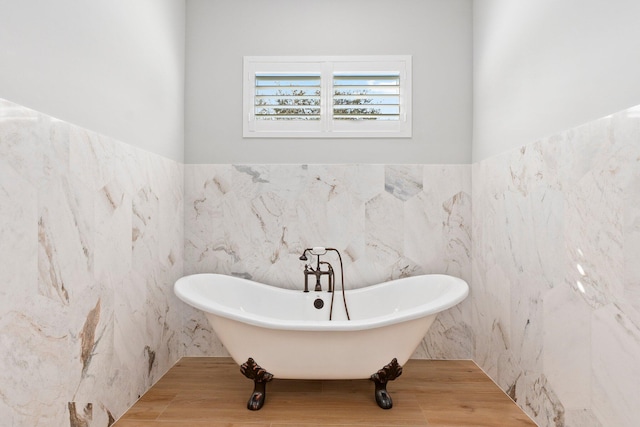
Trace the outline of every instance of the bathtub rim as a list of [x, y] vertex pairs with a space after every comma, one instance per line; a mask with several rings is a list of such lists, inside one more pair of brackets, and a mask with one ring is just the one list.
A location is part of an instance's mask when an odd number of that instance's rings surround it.
[[[359, 288], [346, 290], [347, 302], [350, 294], [375, 290], [376, 287], [391, 286], [399, 284], [403, 281], [423, 277], [429, 277], [433, 279], [443, 278], [452, 282], [455, 287], [454, 292], [450, 291], [446, 294], [455, 294], [445, 300], [444, 295], [420, 305], [397, 312], [380, 316], [354, 320], [299, 320], [279, 319], [248, 312], [229, 307], [212, 300], [205, 304], [197, 299], [193, 290], [189, 290], [184, 284], [188, 282], [189, 278], [197, 277], [221, 278], [244, 282], [250, 286], [269, 287], [269, 292], [289, 294], [294, 293], [302, 293], [301, 290], [286, 289], [235, 276], [216, 273], [197, 273], [180, 277], [174, 284], [174, 293], [181, 300], [191, 306], [204, 312], [252, 325], [270, 329], [281, 330], [312, 331], [357, 331], [378, 328], [424, 317], [442, 312], [462, 302], [469, 295], [469, 284], [464, 280], [454, 276], [443, 274], [429, 274], [406, 277]], [[338, 293], [336, 299], [342, 299]]]

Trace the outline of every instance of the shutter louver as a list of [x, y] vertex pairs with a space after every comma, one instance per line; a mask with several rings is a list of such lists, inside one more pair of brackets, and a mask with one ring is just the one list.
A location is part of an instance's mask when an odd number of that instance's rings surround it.
[[311, 120], [320, 120], [321, 114], [321, 73], [298, 74], [270, 73], [255, 73], [255, 99], [254, 112], [256, 120], [288, 121]]
[[367, 73], [333, 73], [333, 119], [357, 121], [369, 120], [382, 121], [400, 121], [400, 73], [371, 74]]

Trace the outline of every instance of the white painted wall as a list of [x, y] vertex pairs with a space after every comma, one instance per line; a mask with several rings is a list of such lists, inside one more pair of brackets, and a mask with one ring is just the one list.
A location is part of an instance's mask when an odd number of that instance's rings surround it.
[[[187, 0], [185, 162], [193, 163], [469, 163], [471, 158], [472, 82], [472, 0], [348, 0], [301, 1], [297, 0]], [[413, 56], [413, 139], [242, 139], [242, 60], [244, 55], [381, 55], [386, 54], [409, 54]]]
[[184, 151], [184, 56], [185, 0], [60, 0], [50, 1], [28, 0], [0, 0], [0, 97], [9, 100], [175, 160], [182, 161]]
[[640, 0], [474, 0], [473, 22], [474, 56], [474, 87], [473, 162], [478, 161], [509, 149], [533, 142], [537, 139], [621, 110], [640, 103]]

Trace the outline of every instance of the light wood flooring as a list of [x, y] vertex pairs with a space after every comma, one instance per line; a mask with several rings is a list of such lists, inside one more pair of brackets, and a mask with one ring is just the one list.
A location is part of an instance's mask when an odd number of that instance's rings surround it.
[[248, 411], [245, 407], [253, 389], [253, 382], [240, 374], [238, 366], [229, 358], [183, 358], [146, 393], [114, 426], [119, 427], [242, 427], [345, 426], [375, 426], [486, 427], [503, 426], [507, 427], [536, 426], [472, 361], [410, 360], [403, 368], [403, 375], [388, 384], [387, 388], [393, 400], [393, 409], [385, 410], [378, 407], [374, 398], [374, 383], [368, 380], [354, 380], [344, 381], [274, 380], [267, 384], [265, 406], [259, 411]]

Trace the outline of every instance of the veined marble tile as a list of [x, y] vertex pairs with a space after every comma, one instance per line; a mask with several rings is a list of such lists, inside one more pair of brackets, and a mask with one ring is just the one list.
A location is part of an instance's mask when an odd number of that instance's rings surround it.
[[621, 189], [615, 182], [602, 181], [598, 170], [593, 173], [585, 173], [583, 179], [575, 185], [573, 191], [565, 195], [567, 205], [565, 209], [565, 221], [566, 225], [564, 238], [566, 243], [568, 263], [567, 270], [573, 273], [570, 281], [577, 286], [592, 307], [597, 308], [621, 298], [623, 294], [622, 272], [623, 268], [623, 236], [622, 223], [623, 201]]
[[[640, 253], [640, 130], [636, 129], [632, 134], [632, 141], [636, 141], [634, 145], [637, 149], [629, 158], [630, 175], [628, 185], [624, 188], [623, 203], [623, 246], [624, 250], [623, 254], [624, 276], [623, 280], [624, 294], [624, 299], [632, 308], [626, 313], [636, 324], [640, 324], [640, 263], [638, 257]], [[636, 116], [640, 119], [640, 110]], [[639, 124], [640, 120], [633, 120]]]
[[33, 305], [38, 304], [40, 313], [33, 313], [25, 306], [4, 313], [0, 318], [0, 343], [3, 349], [12, 349], [2, 352], [2, 369], [0, 373], [0, 385], [1, 389], [0, 413], [3, 417], [3, 423], [10, 425], [30, 425], [34, 426], [63, 425], [68, 421], [66, 414], [66, 398], [71, 395], [72, 386], [67, 377], [78, 369], [72, 365], [69, 355], [71, 341], [68, 331], [62, 331], [49, 325], [49, 318], [40, 314], [48, 307], [49, 301], [44, 301], [40, 298], [33, 298], [28, 302]]
[[48, 151], [48, 143], [51, 119], [31, 110], [4, 100], [0, 100], [0, 158], [10, 165], [22, 177], [33, 185], [38, 185], [47, 175], [47, 170], [44, 166], [44, 156]]
[[323, 165], [314, 164], [305, 166], [308, 172], [307, 179], [304, 188], [305, 192], [312, 195], [316, 202], [326, 201], [327, 202], [340, 195], [348, 191], [347, 180], [343, 179], [346, 169], [343, 165]]
[[[349, 250], [341, 250], [346, 264], [356, 261], [364, 256], [365, 244], [365, 203], [360, 200], [356, 195], [348, 190], [332, 199], [327, 204], [327, 218], [326, 231], [325, 235], [328, 242], [332, 242], [332, 246]], [[305, 227], [301, 226], [298, 230], [299, 236], [306, 241], [305, 237]]]
[[421, 192], [423, 188], [423, 165], [389, 165], [385, 167], [385, 191], [393, 195], [403, 201], [407, 201], [412, 197]]
[[499, 360], [511, 347], [511, 295], [512, 291], [511, 282], [500, 265], [494, 265], [485, 270], [474, 261], [475, 268], [474, 279], [471, 296], [471, 301], [474, 305], [473, 320], [475, 340], [476, 344], [474, 360], [497, 382], [502, 386], [508, 385], [499, 381], [500, 373]]
[[233, 165], [231, 172], [234, 188], [234, 192], [238, 193], [239, 196], [251, 199], [263, 191], [267, 191], [270, 183], [269, 178], [269, 165]]
[[182, 344], [183, 342], [182, 354], [185, 356], [191, 356], [195, 357], [202, 356], [210, 356], [229, 357], [228, 353], [213, 331], [206, 317], [203, 312], [183, 303], [182, 310], [182, 314], [185, 320], [183, 328]]
[[[640, 376], [632, 359], [639, 356], [636, 294], [636, 222], [640, 190], [637, 170], [640, 157], [640, 113], [632, 109], [593, 122], [483, 161], [473, 166], [473, 275], [472, 298], [477, 362], [542, 426], [578, 426], [631, 425], [640, 418], [628, 397], [637, 395]], [[495, 333], [506, 324], [510, 332], [506, 338]]]
[[546, 380], [545, 376], [534, 372], [524, 371], [516, 380], [509, 391], [509, 393], [514, 400], [530, 414], [536, 423], [547, 426], [562, 427], [565, 425], [565, 409]]
[[564, 416], [565, 422], [565, 427], [604, 427], [591, 410], [573, 410], [567, 409]]
[[[313, 165], [185, 165], [185, 272], [214, 272], [237, 275], [280, 287], [302, 290], [304, 278], [301, 272], [303, 263], [297, 259], [305, 248], [317, 246], [336, 247], [343, 255], [346, 288], [361, 287], [400, 277], [431, 272], [470, 276], [470, 167], [463, 165]], [[438, 347], [431, 354], [471, 357], [472, 339], [468, 335], [468, 321], [461, 311], [453, 311], [442, 319], [428, 346]], [[186, 352], [194, 354], [226, 355], [203, 316], [187, 309]], [[385, 190], [385, 170], [387, 182], [400, 197], [396, 197]], [[337, 268], [338, 259], [329, 254], [327, 259]], [[423, 351], [420, 355], [427, 357], [430, 353]]]
[[442, 201], [426, 193], [420, 193], [403, 204], [403, 213], [404, 219], [402, 232], [403, 244], [402, 253], [407, 257], [418, 262], [431, 265], [442, 272], [446, 272], [445, 258], [443, 253], [449, 236], [445, 235], [444, 230], [447, 223], [448, 216]]
[[398, 199], [390, 194], [385, 192], [367, 202], [365, 206], [365, 236], [366, 248], [365, 255], [368, 261], [373, 264], [383, 266], [391, 266], [396, 260], [402, 256], [404, 245], [404, 209], [402, 201]]
[[[333, 219], [337, 213], [334, 208], [342, 203], [344, 207], [350, 206], [344, 202], [345, 198], [336, 195], [329, 199], [327, 190], [324, 185], [318, 185], [314, 184], [296, 200], [289, 203], [284, 213], [286, 217], [281, 225], [286, 228], [288, 240], [292, 252], [300, 255], [304, 249], [319, 246], [332, 247], [336, 245], [328, 240], [329, 226], [329, 214]], [[334, 209], [330, 214], [329, 209]]]
[[544, 325], [543, 364], [547, 380], [567, 410], [585, 410], [590, 407], [591, 393], [591, 311], [589, 306], [576, 292], [568, 282], [563, 286], [558, 286], [544, 294]]
[[218, 250], [224, 247], [224, 228], [215, 225], [217, 221], [222, 221], [222, 210], [223, 196], [231, 190], [231, 165], [186, 165], [184, 172], [185, 187], [184, 192], [184, 248], [185, 274], [210, 271], [230, 271], [230, 267], [238, 260], [234, 258], [228, 263], [226, 268], [216, 262], [222, 254]]
[[69, 416], [73, 416], [71, 402], [75, 402], [77, 410], [79, 405], [85, 407], [91, 403], [91, 425], [96, 425], [101, 421], [107, 421], [121, 414], [118, 410], [127, 405], [128, 401], [123, 402], [120, 393], [113, 393], [111, 386], [118, 376], [118, 371], [113, 369], [114, 350], [113, 335], [113, 297], [105, 282], [102, 294], [97, 299], [94, 293], [87, 295], [86, 302], [82, 310], [84, 317], [81, 327], [74, 337], [74, 346], [77, 350], [73, 361], [82, 368], [79, 373], [78, 384], [67, 404]]
[[39, 289], [41, 294], [58, 300], [65, 304], [70, 304], [74, 292], [92, 281], [94, 260], [94, 237], [93, 230], [95, 194], [74, 180], [63, 177], [41, 188], [38, 195], [38, 232], [39, 248], [38, 255], [39, 277]]
[[172, 292], [172, 284], [182, 273], [183, 243], [183, 224], [182, 165], [173, 162], [5, 101], [0, 101], [0, 254], [7, 265], [0, 270], [0, 346], [5, 349], [0, 376], [0, 418], [8, 425], [50, 426], [55, 425], [109, 426], [180, 356], [183, 316]]
[[94, 209], [94, 227], [95, 232], [94, 245], [94, 274], [98, 277], [105, 274], [112, 274], [121, 279], [125, 277], [132, 269], [131, 235], [132, 231], [132, 202], [131, 195], [126, 192], [118, 180], [113, 180], [103, 187], [96, 193]]
[[471, 311], [471, 304], [470, 300], [466, 300], [456, 306], [443, 312], [439, 313], [420, 345], [412, 357], [413, 358], [446, 359], [469, 359], [473, 358], [475, 345], [475, 339], [469, 318]]
[[113, 326], [114, 354], [114, 366], [121, 375], [125, 376], [137, 374], [138, 381], [118, 382], [122, 394], [130, 399], [134, 399], [147, 388], [148, 369], [139, 368], [147, 359], [144, 354], [144, 347], [147, 341], [146, 336], [146, 315], [145, 311], [147, 296], [146, 286], [140, 286], [139, 283], [145, 283], [147, 273], [143, 272], [137, 273], [135, 272], [121, 280], [114, 282], [114, 322]]
[[[347, 287], [363, 286], [406, 275], [445, 271], [472, 281], [469, 300], [440, 316], [413, 357], [465, 357], [469, 354], [542, 425], [628, 425], [639, 416], [629, 396], [637, 396], [638, 287], [637, 261], [640, 173], [640, 116], [634, 108], [472, 165], [182, 165], [0, 100], [0, 254], [16, 262], [2, 270], [2, 344], [16, 349], [3, 360], [9, 368], [0, 383], [20, 387], [22, 377], [34, 383], [0, 402], [1, 419], [32, 425], [64, 425], [73, 418], [97, 425], [118, 416], [181, 355], [227, 355], [201, 313], [176, 300], [171, 287], [178, 276], [196, 271], [235, 274], [278, 286], [302, 288], [299, 255], [306, 246], [336, 246], [344, 255]], [[573, 343], [571, 351], [563, 351], [567, 341]]]
[[96, 191], [103, 187], [108, 183], [114, 179], [115, 166], [114, 157], [114, 144], [109, 138], [87, 130], [72, 125], [70, 132], [70, 150], [69, 157], [71, 173], [81, 182], [90, 189]]
[[13, 307], [15, 303], [13, 296], [27, 297], [36, 293], [38, 288], [37, 260], [38, 242], [38, 226], [37, 193], [36, 188], [23, 179], [7, 162], [0, 158], [0, 237], [0, 257], [3, 261], [0, 270], [0, 315]]
[[637, 424], [640, 417], [640, 408], [637, 403], [637, 397], [640, 392], [640, 369], [637, 362], [640, 351], [640, 328], [612, 303], [593, 312], [592, 319], [592, 338], [591, 342], [592, 360], [592, 402], [593, 412], [607, 425], [614, 425], [624, 427], [631, 427]]
[[441, 233], [444, 237], [444, 244], [442, 251], [444, 257], [445, 265], [444, 272], [470, 281], [471, 275], [471, 253], [472, 249], [471, 234], [471, 225], [469, 219], [471, 216], [471, 199], [470, 194], [463, 192], [459, 192], [449, 199], [445, 200], [442, 205], [445, 215], [443, 223], [443, 228]]
[[149, 269], [151, 265], [154, 265], [159, 256], [159, 200], [153, 189], [149, 186], [145, 186], [134, 195], [132, 201], [132, 250], [133, 264], [138, 268], [145, 268]]
[[361, 201], [365, 202], [371, 199], [384, 190], [385, 184], [385, 166], [377, 164], [370, 165], [358, 164], [352, 165], [341, 165], [329, 166], [330, 169], [335, 171], [334, 174], [338, 176], [349, 193]]

